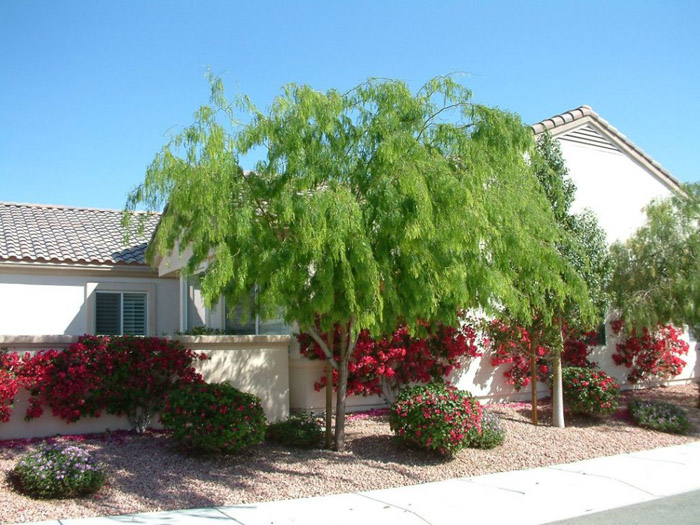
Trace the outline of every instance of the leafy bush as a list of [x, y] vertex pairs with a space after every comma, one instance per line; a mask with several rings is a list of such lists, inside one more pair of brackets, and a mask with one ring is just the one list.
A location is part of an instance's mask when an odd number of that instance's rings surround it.
[[474, 448], [485, 449], [491, 449], [503, 444], [505, 440], [506, 432], [499, 415], [485, 409], [482, 411], [481, 426], [481, 433], [475, 436], [469, 446]]
[[619, 387], [613, 379], [602, 371], [589, 368], [567, 367], [562, 370], [564, 404], [569, 410], [575, 413], [596, 416], [602, 416], [614, 413], [618, 406]]
[[441, 383], [431, 383], [427, 385], [407, 388], [400, 393], [389, 414], [390, 427], [400, 442], [446, 456], [452, 455], [472, 442], [480, 432], [482, 409], [477, 400], [467, 392]]
[[311, 414], [306, 413], [291, 415], [287, 420], [270, 424], [266, 431], [266, 440], [291, 447], [304, 448], [319, 448], [323, 446], [324, 438], [323, 430], [317, 419]]
[[636, 424], [642, 427], [669, 433], [680, 434], [688, 434], [691, 428], [691, 424], [685, 412], [679, 407], [666, 403], [637, 400], [632, 400], [629, 405], [629, 409], [632, 417]]
[[193, 366], [195, 360], [207, 358], [183, 347], [179, 342], [155, 337], [116, 336], [112, 337], [85, 335], [62, 351], [50, 350], [40, 352], [24, 363], [21, 374], [28, 379], [27, 385], [32, 395], [27, 415], [28, 419], [40, 416], [43, 412], [42, 405], [50, 407], [53, 414], [69, 422], [74, 422], [83, 417], [99, 417], [103, 411], [119, 416], [126, 415], [133, 427], [140, 432], [146, 429], [154, 413], [160, 410], [168, 393], [181, 383], [197, 383], [203, 381]]
[[238, 452], [252, 445], [262, 442], [265, 436], [266, 420], [259, 397], [239, 391], [228, 383], [203, 384], [187, 384], [169, 394], [161, 418], [164, 427], [173, 431], [173, 438], [185, 449], [192, 452], [229, 454]]
[[102, 468], [87, 451], [77, 446], [57, 444], [47, 445], [42, 444], [38, 451], [29, 453], [21, 457], [14, 468], [10, 473], [10, 478], [17, 490], [31, 497], [45, 499], [78, 497], [94, 493], [101, 488], [106, 478], [105, 474]]

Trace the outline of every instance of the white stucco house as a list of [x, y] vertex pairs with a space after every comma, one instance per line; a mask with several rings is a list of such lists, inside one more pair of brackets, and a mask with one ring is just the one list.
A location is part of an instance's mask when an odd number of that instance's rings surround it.
[[[200, 349], [236, 347], [240, 352], [229, 353], [209, 365], [209, 377], [236, 377], [235, 383], [267, 398], [266, 410], [275, 418], [283, 417], [290, 408], [323, 408], [323, 394], [313, 391], [311, 384], [320, 376], [321, 364], [303, 359], [296, 350], [288, 328], [278, 320], [264, 321], [256, 318], [242, 325], [222, 300], [213, 309], [205, 308], [195, 280], [182, 278], [180, 271], [187, 259], [187, 251], [157, 260], [153, 268], [144, 261], [145, 249], [158, 224], [158, 214], [148, 217], [143, 235], [133, 231], [129, 243], [125, 245], [120, 211], [28, 204], [0, 203], [0, 347], [37, 349], [64, 346], [83, 333], [166, 335], [204, 325], [240, 335], [232, 337], [191, 337], [187, 344]], [[670, 195], [681, 188], [678, 180], [588, 106], [582, 106], [532, 125], [534, 134], [549, 132], [560, 144], [571, 178], [578, 188], [575, 209], [588, 208], [596, 212], [610, 242], [627, 238], [644, 222], [643, 207], [653, 199]], [[483, 360], [472, 364], [458, 380], [458, 385], [480, 396], [507, 397], [513, 393], [501, 377]], [[624, 379], [625, 369], [615, 372], [609, 350], [601, 348], [597, 361], [619, 379]], [[695, 347], [693, 343], [684, 378], [699, 375]], [[372, 405], [376, 399], [354, 400], [356, 407]], [[282, 410], [275, 410], [278, 404], [287, 404]]]

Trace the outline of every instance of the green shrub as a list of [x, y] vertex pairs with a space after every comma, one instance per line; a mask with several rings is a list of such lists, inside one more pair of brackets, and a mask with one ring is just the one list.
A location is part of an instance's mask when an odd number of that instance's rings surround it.
[[481, 433], [475, 436], [469, 446], [474, 448], [485, 449], [491, 449], [503, 444], [505, 440], [506, 432], [499, 415], [485, 409], [482, 411], [481, 426]]
[[22, 455], [10, 474], [10, 478], [17, 490], [24, 494], [34, 498], [48, 499], [69, 498], [89, 495], [100, 489], [107, 477], [102, 468], [87, 451], [77, 446], [57, 444], [48, 445], [42, 444], [37, 451]]
[[688, 434], [691, 429], [691, 424], [685, 412], [679, 407], [666, 403], [637, 400], [632, 400], [629, 405], [629, 409], [633, 420], [639, 426], [659, 431], [677, 434]]
[[450, 456], [471, 443], [479, 433], [482, 409], [479, 403], [469, 393], [441, 383], [431, 383], [431, 384], [407, 388], [400, 393], [389, 414], [390, 426], [399, 442], [420, 448], [445, 456]]
[[173, 431], [173, 438], [187, 451], [202, 453], [235, 453], [264, 440], [266, 424], [266, 419], [262, 408], [260, 399], [250, 394], [241, 392], [228, 383], [210, 384], [184, 384], [180, 389], [169, 394], [161, 418], [164, 427]]
[[602, 371], [589, 368], [567, 367], [562, 370], [563, 393], [565, 406], [574, 413], [596, 416], [604, 416], [614, 413], [618, 406], [619, 387], [613, 379]]
[[321, 426], [318, 421], [312, 414], [305, 413], [291, 415], [287, 420], [270, 424], [266, 431], [266, 440], [281, 444], [288, 447], [305, 448], [319, 448], [323, 446], [324, 440], [324, 434]]

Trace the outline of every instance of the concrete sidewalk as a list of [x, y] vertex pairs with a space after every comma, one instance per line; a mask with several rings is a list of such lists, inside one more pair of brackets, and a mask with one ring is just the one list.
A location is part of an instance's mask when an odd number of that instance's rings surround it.
[[134, 523], [148, 525], [171, 524], [205, 524], [280, 525], [284, 524], [323, 525], [368, 525], [372, 524], [433, 525], [468, 523], [516, 523], [520, 525], [545, 523], [650, 501], [700, 489], [700, 441], [689, 444], [533, 469], [462, 478], [398, 488], [266, 503], [106, 517], [40, 522], [52, 525], [112, 525], [122, 523]]

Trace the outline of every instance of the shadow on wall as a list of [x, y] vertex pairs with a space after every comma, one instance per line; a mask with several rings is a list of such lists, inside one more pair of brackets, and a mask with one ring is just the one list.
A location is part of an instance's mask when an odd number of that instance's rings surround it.
[[[530, 399], [530, 387], [517, 391], [513, 385], [509, 384], [503, 373], [509, 369], [509, 364], [493, 366], [490, 361], [490, 357], [487, 352], [483, 357], [473, 359], [467, 366], [454, 372], [449, 379], [459, 388], [467, 391], [481, 399], [493, 401], [517, 401]], [[549, 392], [545, 384], [538, 382], [538, 398], [549, 396]]]
[[207, 382], [228, 382], [241, 391], [255, 395], [260, 398], [268, 420], [275, 421], [288, 418], [289, 409], [289, 380], [288, 351], [285, 345], [278, 348], [271, 348], [237, 347], [221, 349], [192, 348], [208, 354], [209, 359], [198, 363], [198, 368]]
[[83, 302], [78, 312], [73, 319], [66, 328], [62, 335], [84, 335], [87, 331], [87, 311], [86, 304], [87, 303]]

